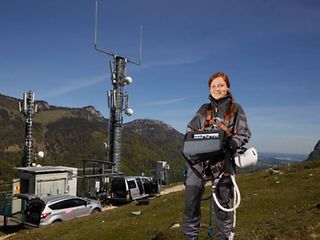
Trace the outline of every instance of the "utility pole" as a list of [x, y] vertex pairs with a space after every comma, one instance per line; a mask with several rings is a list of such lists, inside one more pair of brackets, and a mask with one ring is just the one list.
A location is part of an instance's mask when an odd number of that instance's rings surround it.
[[37, 111], [37, 104], [34, 103], [35, 95], [30, 89], [29, 92], [24, 93], [23, 96], [23, 101], [19, 103], [19, 109], [20, 111], [24, 116], [26, 120], [25, 123], [25, 140], [24, 151], [22, 159], [22, 165], [23, 167], [27, 167], [31, 166], [32, 162], [33, 150], [33, 142], [32, 133], [33, 121], [32, 123], [33, 116]]
[[108, 132], [107, 151], [107, 161], [110, 162], [109, 169], [113, 173], [120, 173], [121, 145], [121, 139], [123, 124], [123, 112], [129, 116], [133, 115], [133, 110], [128, 107], [129, 97], [128, 93], [123, 93], [123, 87], [132, 83], [132, 78], [126, 75], [126, 65], [128, 62], [133, 64], [140, 65], [141, 60], [142, 38], [142, 26], [140, 32], [140, 55], [139, 62], [136, 62], [115, 54], [110, 51], [103, 50], [97, 47], [97, 26], [98, 4], [98, 0], [96, 0], [95, 17], [95, 25], [94, 46], [95, 50], [99, 51], [112, 57], [113, 61], [108, 62], [110, 63], [111, 81], [114, 89], [108, 91], [108, 108], [110, 109], [109, 116]]

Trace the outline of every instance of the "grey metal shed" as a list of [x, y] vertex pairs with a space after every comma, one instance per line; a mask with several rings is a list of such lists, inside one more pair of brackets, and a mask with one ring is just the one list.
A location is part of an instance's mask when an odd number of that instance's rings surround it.
[[77, 188], [77, 168], [66, 167], [62, 166], [43, 166], [39, 167], [17, 167], [18, 174], [17, 175], [20, 180], [20, 193], [32, 193], [40, 197], [51, 195], [66, 194], [76, 196]]

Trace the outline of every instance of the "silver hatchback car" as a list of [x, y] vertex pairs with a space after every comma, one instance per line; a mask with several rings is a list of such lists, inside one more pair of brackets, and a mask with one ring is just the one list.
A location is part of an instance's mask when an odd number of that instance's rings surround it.
[[38, 227], [45, 226], [57, 222], [65, 221], [71, 219], [78, 217], [86, 216], [92, 214], [97, 213], [102, 211], [102, 207], [100, 202], [96, 200], [84, 198], [77, 197], [68, 195], [54, 195], [46, 197], [39, 198], [34, 195], [30, 194], [16, 194], [17, 197], [25, 200], [26, 204], [25, 212], [24, 217], [24, 224], [28, 226]]

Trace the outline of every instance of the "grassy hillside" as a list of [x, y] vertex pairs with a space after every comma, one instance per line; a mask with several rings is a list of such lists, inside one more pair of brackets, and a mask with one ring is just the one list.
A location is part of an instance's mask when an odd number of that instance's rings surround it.
[[[310, 162], [279, 168], [282, 174], [274, 174], [264, 171], [253, 174], [242, 174], [237, 177], [242, 197], [242, 201], [237, 214], [237, 240], [258, 239], [291, 239], [320, 239], [320, 161]], [[40, 229], [26, 230], [21, 231], [8, 239], [69, 239], [119, 239], [123, 240], [130, 239], [183, 239], [181, 232], [181, 227], [171, 229], [172, 225], [177, 223], [182, 224], [183, 220], [183, 191], [167, 195], [151, 200], [149, 205], [139, 206], [133, 203], [110, 211], [106, 211], [100, 214], [70, 221]], [[205, 200], [202, 206], [202, 225], [200, 239], [207, 239], [207, 231], [209, 220], [209, 200]], [[141, 211], [141, 215], [137, 216], [129, 214], [134, 211]], [[205, 197], [211, 192], [209, 186], [206, 190]]]
[[[37, 162], [43, 165], [61, 165], [73, 167], [82, 167], [82, 159], [93, 159], [106, 160], [106, 150], [103, 143], [107, 141], [107, 120], [97, 111], [92, 106], [88, 106], [81, 108], [71, 108], [52, 106], [43, 101], [37, 101], [38, 107], [38, 112], [34, 115], [33, 122], [33, 152], [36, 153], [43, 150], [45, 157]], [[177, 131], [169, 128], [163, 123], [159, 121], [142, 120], [124, 124], [122, 135], [121, 171], [125, 174], [130, 175], [139, 175], [143, 172], [147, 175], [152, 176], [155, 168], [156, 161], [167, 161], [170, 165], [170, 181], [182, 181], [182, 170], [184, 163], [181, 153], [182, 140], [183, 135]], [[0, 176], [0, 182], [10, 180], [9, 176], [14, 176], [13, 168], [17, 166], [21, 166], [21, 161], [23, 154], [25, 134], [25, 120], [22, 114], [18, 111], [19, 99], [6, 96], [0, 94], [0, 127], [2, 127], [0, 133], [0, 163], [4, 163], [0, 170], [6, 174]], [[0, 191], [4, 191], [3, 190], [0, 184]]]
[[38, 113], [34, 118], [35, 121], [45, 125], [48, 124], [52, 123], [60, 119], [64, 118], [68, 118], [75, 117], [71, 111], [70, 110], [58, 109], [56, 110], [46, 111]]
[[133, 175], [140, 175], [142, 170], [148, 170], [144, 174], [151, 175], [151, 170], [155, 170], [155, 162], [160, 160], [168, 162], [170, 169], [169, 178], [171, 182], [181, 181], [183, 177], [182, 169], [184, 168], [185, 161], [182, 156], [181, 152], [183, 141], [183, 134], [182, 134], [171, 128], [163, 122], [143, 119], [145, 120], [135, 120], [124, 125], [123, 138], [122, 145], [123, 143], [122, 154], [123, 154], [122, 169], [125, 173]]

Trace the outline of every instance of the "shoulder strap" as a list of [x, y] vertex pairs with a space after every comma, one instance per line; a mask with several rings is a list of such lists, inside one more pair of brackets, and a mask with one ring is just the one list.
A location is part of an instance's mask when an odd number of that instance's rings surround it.
[[[205, 127], [209, 126], [216, 125], [220, 128], [224, 130], [228, 136], [232, 136], [233, 134], [227, 126], [228, 126], [233, 115], [235, 111], [235, 105], [234, 101], [232, 101], [228, 112], [225, 115], [224, 119], [224, 123], [220, 122], [222, 121], [217, 121], [217, 118], [213, 118], [212, 120], [212, 114], [213, 110], [210, 108], [206, 110], [206, 119], [204, 123], [204, 128], [199, 130], [204, 130]], [[215, 107], [215, 112], [217, 112], [217, 110]]]
[[228, 112], [226, 113], [224, 121], [226, 126], [227, 125], [228, 126], [233, 115], [235, 111], [235, 104], [233, 100], [232, 99], [230, 107]]

